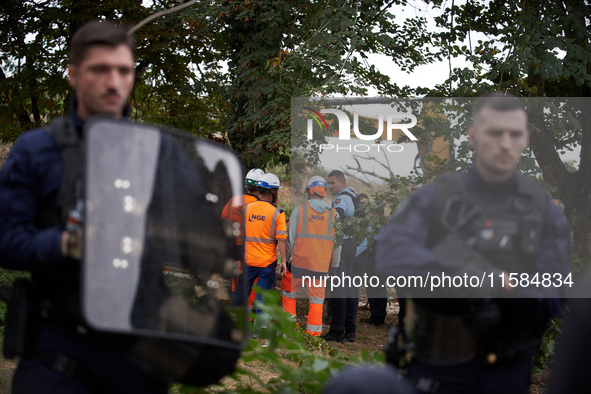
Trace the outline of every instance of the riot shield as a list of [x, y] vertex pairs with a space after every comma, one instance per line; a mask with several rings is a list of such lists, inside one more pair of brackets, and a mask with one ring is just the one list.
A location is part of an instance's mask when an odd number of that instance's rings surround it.
[[224, 147], [198, 139], [187, 133], [123, 121], [103, 118], [90, 120], [85, 124], [86, 164], [83, 261], [82, 266], [82, 307], [84, 316], [90, 326], [97, 330], [124, 333], [144, 338], [168, 340], [234, 349], [243, 347], [247, 338], [245, 309], [231, 308], [231, 281], [238, 276], [238, 262], [241, 258], [236, 239], [239, 233], [239, 224], [222, 218], [222, 208], [242, 192], [241, 166], [236, 156]]

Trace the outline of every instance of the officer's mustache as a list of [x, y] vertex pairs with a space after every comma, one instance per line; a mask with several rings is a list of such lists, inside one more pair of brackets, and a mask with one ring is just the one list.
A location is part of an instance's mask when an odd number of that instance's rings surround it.
[[103, 97], [107, 96], [114, 95], [118, 97], [120, 97], [120, 96], [119, 92], [115, 89], [110, 88], [102, 95]]

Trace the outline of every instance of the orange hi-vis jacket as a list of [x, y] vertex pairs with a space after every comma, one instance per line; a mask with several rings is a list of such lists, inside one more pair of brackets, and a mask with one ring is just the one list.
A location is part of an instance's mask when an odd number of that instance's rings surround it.
[[[244, 225], [243, 221], [244, 217], [244, 206], [250, 202], [259, 201], [258, 197], [251, 194], [242, 194], [244, 195], [234, 197], [227, 202], [222, 211], [222, 218], [227, 219], [240, 224], [241, 231], [243, 231]], [[248, 304], [251, 307], [254, 300], [255, 295], [254, 290], [249, 297]], [[235, 243], [237, 245], [242, 245], [243, 236], [236, 236]], [[232, 283], [232, 291], [235, 291], [236, 284], [238, 280], [237, 278], [233, 278]], [[241, 268], [241, 262], [238, 262], [238, 267]]]
[[243, 214], [243, 207], [247, 204], [251, 202], [258, 201], [258, 197], [250, 194], [243, 194], [245, 195], [233, 197], [228, 202], [224, 207], [222, 213], [222, 218], [231, 220], [235, 222], [242, 222]]
[[257, 267], [266, 267], [277, 260], [277, 254], [276, 247], [278, 239], [287, 239], [287, 231], [284, 211], [270, 202], [261, 200], [249, 203], [245, 207], [244, 212], [245, 234], [245, 262], [248, 266]]
[[336, 220], [336, 210], [332, 208], [323, 213], [317, 213], [307, 202], [299, 206], [299, 217], [295, 245], [291, 260], [291, 266], [292, 273], [297, 277], [308, 274], [312, 275], [325, 274], [328, 272], [332, 254]]

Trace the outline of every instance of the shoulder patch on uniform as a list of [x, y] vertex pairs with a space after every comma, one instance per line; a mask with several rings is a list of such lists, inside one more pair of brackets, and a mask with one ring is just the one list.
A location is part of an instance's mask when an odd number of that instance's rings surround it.
[[341, 202], [341, 198], [336, 198], [334, 202], [336, 204], [340, 203]]

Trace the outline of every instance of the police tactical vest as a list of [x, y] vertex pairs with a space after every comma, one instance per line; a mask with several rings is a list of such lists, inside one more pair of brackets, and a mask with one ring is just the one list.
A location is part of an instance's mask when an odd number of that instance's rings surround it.
[[77, 199], [82, 198], [83, 194], [84, 154], [84, 150], [81, 137], [73, 123], [72, 119], [68, 117], [59, 117], [53, 121], [48, 127], [43, 129], [54, 141], [62, 159], [63, 166], [61, 184], [56, 194], [48, 196], [39, 203], [41, 204], [36, 221], [36, 225], [41, 228], [47, 228], [59, 224], [64, 224], [66, 220], [67, 214], [71, 209], [74, 209]]
[[[517, 173], [513, 191], [507, 192], [504, 200], [489, 205], [484, 201], [475, 201], [464, 183], [462, 174], [445, 174], [435, 179], [435, 213], [431, 225], [426, 247], [433, 249], [444, 243], [450, 234], [458, 236], [473, 249], [481, 253], [493, 267], [510, 272], [524, 272], [535, 273], [548, 199], [542, 191], [523, 175]], [[453, 364], [466, 361], [477, 355], [494, 355], [494, 359], [500, 361], [535, 353], [549, 316], [539, 308], [539, 302], [534, 299], [414, 299], [415, 308], [414, 317], [415, 355], [428, 361]], [[445, 273], [454, 274], [452, 268]]]
[[463, 182], [461, 174], [444, 174], [435, 180], [436, 211], [435, 220], [431, 225], [427, 246], [431, 249], [450, 232], [457, 232], [468, 244], [481, 253], [496, 267], [511, 272], [518, 270], [529, 272], [535, 269], [541, 239], [543, 220], [547, 205], [547, 198], [544, 193], [522, 174], [517, 173], [513, 192], [508, 194], [507, 198], [499, 204], [490, 204], [480, 201], [475, 201]]
[[[43, 129], [54, 141], [62, 159], [62, 176], [61, 183], [57, 191], [47, 196], [39, 202], [39, 212], [34, 222], [41, 229], [59, 225], [64, 228], [68, 212], [74, 208], [77, 200], [83, 197], [84, 149], [81, 137], [70, 116], [56, 118], [48, 127]], [[80, 300], [80, 262], [72, 259], [66, 258], [64, 262], [51, 267], [36, 267], [32, 272], [32, 279], [41, 299], [44, 303], [44, 313], [48, 318], [68, 324], [79, 324], [84, 323], [81, 313]]]
[[305, 204], [299, 205], [299, 216], [296, 239], [296, 243], [291, 261], [291, 273], [297, 278], [303, 275], [326, 274], [329, 268], [332, 253], [335, 229], [334, 229], [336, 212], [332, 208], [323, 213], [319, 213], [312, 209], [307, 201]]

